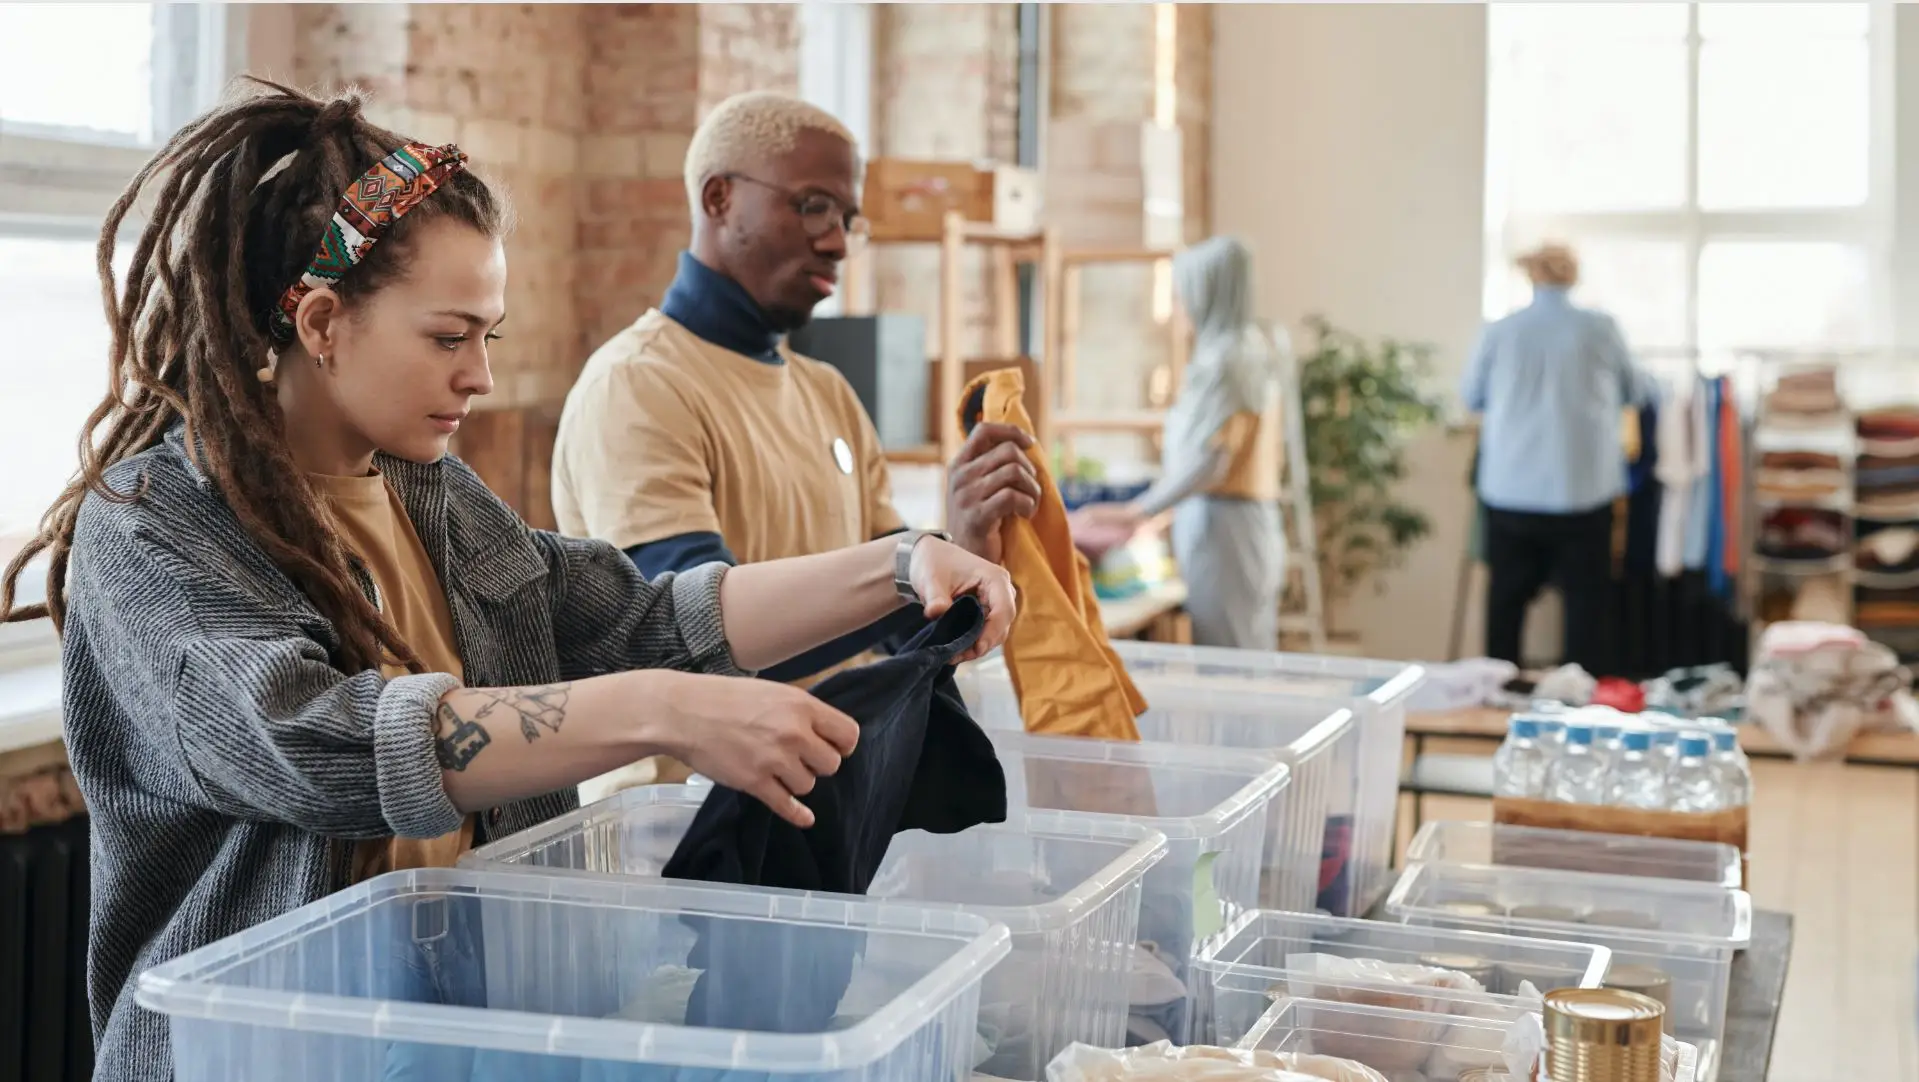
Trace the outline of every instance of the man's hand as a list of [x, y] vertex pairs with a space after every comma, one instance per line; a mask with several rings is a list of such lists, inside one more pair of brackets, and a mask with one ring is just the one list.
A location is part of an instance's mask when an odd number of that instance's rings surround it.
[[1000, 527], [1008, 516], [1030, 517], [1037, 509], [1041, 493], [1036, 471], [1025, 451], [1034, 444], [1030, 436], [1014, 425], [982, 423], [975, 427], [949, 468], [947, 520], [956, 545], [997, 564], [1002, 558]]

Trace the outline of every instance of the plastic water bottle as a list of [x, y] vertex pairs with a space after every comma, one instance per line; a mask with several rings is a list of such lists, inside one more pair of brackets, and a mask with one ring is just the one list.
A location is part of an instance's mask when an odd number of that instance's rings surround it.
[[1706, 736], [1688, 734], [1680, 739], [1678, 759], [1668, 775], [1667, 784], [1670, 810], [1677, 812], [1708, 813], [1720, 810], [1725, 805], [1720, 786], [1719, 773], [1711, 759], [1711, 743]]
[[1564, 746], [1567, 723], [1561, 718], [1548, 716], [1538, 719], [1540, 741], [1551, 756], [1555, 757]]
[[1680, 734], [1676, 730], [1668, 729], [1661, 729], [1653, 732], [1653, 741], [1655, 756], [1664, 770], [1669, 771], [1678, 758], [1678, 747]]
[[1594, 753], [1609, 770], [1616, 765], [1623, 751], [1623, 727], [1616, 724], [1604, 724], [1595, 727]]
[[1602, 804], [1605, 798], [1606, 768], [1593, 751], [1594, 731], [1591, 725], [1571, 724], [1566, 727], [1564, 749], [1552, 763], [1547, 773], [1546, 796], [1548, 800], [1577, 804]]
[[1713, 745], [1712, 762], [1718, 774], [1720, 788], [1725, 807], [1742, 807], [1750, 804], [1752, 792], [1752, 778], [1748, 759], [1739, 746], [1736, 732], [1730, 729], [1713, 730]]
[[1515, 718], [1510, 722], [1508, 737], [1494, 754], [1495, 796], [1537, 798], [1543, 794], [1545, 773], [1549, 760], [1548, 752], [1539, 744], [1539, 723], [1529, 718]]
[[1613, 765], [1608, 781], [1607, 804], [1619, 807], [1649, 810], [1665, 810], [1667, 806], [1666, 769], [1653, 747], [1652, 734], [1644, 731], [1624, 733], [1620, 755]]

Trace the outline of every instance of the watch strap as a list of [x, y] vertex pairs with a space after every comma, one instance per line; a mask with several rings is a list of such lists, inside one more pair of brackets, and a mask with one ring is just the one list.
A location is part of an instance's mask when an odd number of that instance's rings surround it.
[[924, 600], [913, 586], [911, 579], [911, 562], [913, 551], [922, 539], [931, 537], [950, 542], [952, 536], [944, 531], [930, 530], [908, 530], [900, 535], [895, 551], [894, 564], [894, 585], [897, 593], [903, 600], [915, 604], [923, 604]]

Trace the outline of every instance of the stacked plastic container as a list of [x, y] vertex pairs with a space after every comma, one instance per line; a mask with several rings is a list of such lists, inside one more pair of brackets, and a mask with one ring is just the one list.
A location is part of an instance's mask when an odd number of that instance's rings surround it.
[[1706, 883], [1736, 890], [1743, 886], [1743, 861], [1738, 848], [1720, 843], [1537, 828], [1477, 821], [1435, 821], [1424, 824], [1408, 848], [1405, 864], [1442, 863], [1519, 866]]
[[[1064, 829], [1053, 814], [1037, 811], [949, 836], [909, 831], [896, 836], [867, 896], [905, 904], [966, 912], [1006, 926], [1011, 931], [1011, 954], [986, 977], [980, 999], [981, 1056], [973, 1070], [999, 1079], [1042, 1079], [1046, 1062], [1072, 1042], [1116, 1046], [1125, 1034], [1127, 980], [1135, 948], [1143, 877], [1166, 856], [1166, 838], [1144, 827], [1116, 823], [1100, 837]], [[600, 876], [657, 877], [712, 789], [706, 786], [650, 786], [630, 790], [467, 855], [468, 867]]]
[[[1416, 665], [1317, 656], [1123, 642], [1112, 644], [1150, 706], [1137, 722], [1143, 741], [1253, 750], [1272, 755], [1294, 767], [1294, 785], [1272, 827], [1261, 901], [1268, 908], [1299, 911], [1319, 909], [1341, 916], [1362, 915], [1386, 892], [1389, 883], [1407, 699], [1424, 680], [1424, 670]], [[976, 718], [986, 727], [1013, 730], [1023, 726], [1004, 657], [994, 656], [972, 666], [963, 685]]]
[[149, 970], [138, 979], [137, 1002], [169, 1017], [178, 1082], [353, 1082], [405, 1076], [459, 1082], [687, 1082], [724, 1077], [731, 1082], [884, 1082], [966, 1079], [975, 1060], [981, 983], [1010, 950], [1008, 930], [976, 915], [882, 901], [733, 890], [659, 880], [612, 882], [455, 869], [387, 874]]
[[1177, 978], [1189, 988], [1188, 1008], [1156, 1021], [1172, 1040], [1184, 1043], [1191, 1032], [1205, 1032], [1202, 1021], [1193, 1019], [1190, 965], [1200, 948], [1241, 914], [1257, 907], [1262, 854], [1271, 816], [1290, 781], [1289, 767], [1267, 757], [1220, 749], [1040, 736], [1010, 731], [989, 731], [1007, 777], [1010, 808], [1054, 811], [1060, 828], [1100, 834], [1120, 827], [1152, 829], [1168, 838], [1167, 858], [1145, 876], [1138, 936], [1171, 962]]
[[[1359, 1061], [1391, 1078], [1417, 1078], [1429, 1082], [1457, 1082], [1480, 1068], [1506, 1072], [1502, 1049], [1511, 1019], [1474, 1018], [1299, 998], [1279, 998], [1239, 1044], [1241, 1049], [1338, 1057]], [[1698, 1049], [1680, 1040], [1673, 1082], [1696, 1082]]]
[[1666, 1002], [1669, 1035], [1698, 1048], [1700, 1082], [1713, 1082], [1717, 1075], [1726, 1018], [1731, 966], [1736, 953], [1751, 943], [1752, 908], [1749, 894], [1712, 883], [1505, 865], [1411, 863], [1387, 900], [1388, 912], [1407, 923], [1586, 942], [1610, 948], [1614, 957], [1605, 984], [1647, 993]]
[[[1538, 1006], [1520, 998], [1528, 982], [1537, 994], [1559, 987], [1600, 987], [1613, 955], [1606, 947], [1509, 935], [1264, 910], [1248, 914], [1204, 950], [1195, 966], [1205, 996], [1210, 997], [1211, 1043], [1230, 1046], [1254, 1028], [1276, 997], [1287, 996], [1507, 1021]], [[1377, 968], [1364, 968], [1366, 961], [1447, 971], [1472, 978], [1480, 989], [1431, 983], [1407, 984], [1386, 979]], [[1348, 960], [1363, 960], [1360, 966], [1343, 965]]]

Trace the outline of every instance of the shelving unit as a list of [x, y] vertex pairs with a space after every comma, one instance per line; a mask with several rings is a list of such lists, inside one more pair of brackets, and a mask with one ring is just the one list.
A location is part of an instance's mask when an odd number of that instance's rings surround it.
[[[1819, 356], [1768, 354], [1755, 357], [1759, 375], [1745, 459], [1743, 492], [1747, 510], [1743, 518], [1742, 559], [1747, 562], [1741, 576], [1752, 651], [1756, 656], [1759, 637], [1770, 623], [1767, 600], [1775, 589], [1791, 590], [1795, 602], [1815, 579], [1833, 579], [1839, 611], [1827, 613], [1841, 623], [1853, 622], [1855, 522], [1853, 516], [1857, 443], [1840, 370], [1833, 360]], [[1790, 558], [1761, 554], [1760, 538], [1768, 516], [1785, 510], [1837, 515], [1841, 536], [1841, 550], [1828, 558]], [[1758, 492], [1758, 472], [1767, 452], [1803, 452], [1836, 457], [1844, 479], [1835, 493], [1815, 495], [1771, 495]], [[1832, 371], [1841, 408], [1820, 425], [1786, 421], [1793, 414], [1773, 412], [1768, 405], [1771, 391], [1782, 377]]]
[[[1065, 251], [1061, 257], [1059, 321], [1056, 339], [1058, 366], [1052, 381], [1057, 409], [1054, 421], [1060, 451], [1070, 456], [1075, 433], [1114, 432], [1153, 436], [1163, 430], [1165, 410], [1151, 408], [1111, 413], [1079, 413], [1073, 407], [1077, 384], [1077, 359], [1080, 336], [1080, 299], [1084, 268], [1093, 265], [1142, 264], [1162, 269], [1169, 276], [1173, 251], [1147, 248], [1090, 248]], [[1171, 386], [1176, 392], [1187, 359], [1188, 335], [1184, 320], [1175, 304], [1166, 321]]]
[[1041, 378], [1034, 421], [1037, 439], [1046, 444], [1052, 434], [1051, 419], [1052, 388], [1057, 369], [1048, 340], [1057, 326], [1062, 258], [1056, 231], [1051, 227], [1017, 232], [967, 220], [959, 211], [948, 211], [938, 239], [916, 237], [874, 241], [847, 261], [844, 307], [848, 314], [865, 315], [874, 313], [877, 293], [872, 259], [876, 248], [913, 244], [937, 244], [940, 251], [934, 391], [938, 423], [930, 445], [887, 452], [889, 462], [945, 468], [964, 442], [952, 418], [965, 387], [965, 366], [971, 359], [964, 354], [961, 345], [964, 292], [965, 252], [973, 247], [989, 251], [992, 276], [989, 295], [992, 311], [991, 351], [984, 357], [1015, 365], [1021, 356], [1018, 320], [1018, 267], [1034, 265], [1038, 277], [1043, 331], [1028, 354]]

